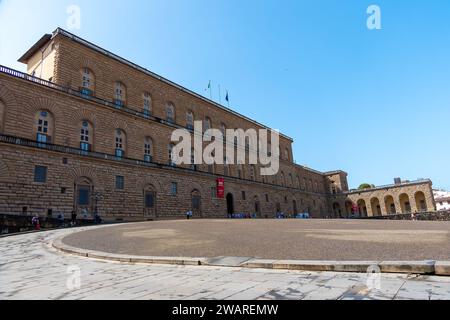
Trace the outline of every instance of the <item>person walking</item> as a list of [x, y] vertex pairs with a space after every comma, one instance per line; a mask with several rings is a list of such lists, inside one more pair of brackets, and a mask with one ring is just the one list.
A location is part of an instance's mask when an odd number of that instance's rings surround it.
[[34, 230], [40, 230], [40, 223], [38, 215], [35, 215], [32, 219], [32, 225]]
[[77, 222], [77, 214], [75, 210], [72, 210], [71, 217], [71, 224], [72, 226], [76, 226]]

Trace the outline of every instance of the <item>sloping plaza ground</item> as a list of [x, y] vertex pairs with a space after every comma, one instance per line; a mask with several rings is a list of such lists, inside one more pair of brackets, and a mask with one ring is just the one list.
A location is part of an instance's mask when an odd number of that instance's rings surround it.
[[[52, 242], [65, 235], [73, 235], [76, 239], [76, 232], [87, 230], [85, 239], [104, 245], [111, 240], [99, 238], [94, 239], [90, 233], [102, 235], [115, 228], [127, 232], [132, 232], [133, 237], [128, 239], [134, 241], [137, 233], [141, 241], [148, 241], [152, 238], [146, 233], [146, 237], [142, 237], [142, 230], [152, 229], [152, 224], [146, 223], [111, 227], [66, 229], [0, 238], [0, 299], [202, 299], [384, 299], [450, 299], [450, 277], [424, 276], [396, 274], [380, 274], [379, 285], [371, 289], [367, 287], [368, 279], [367, 274], [357, 273], [312, 272], [239, 268], [235, 267], [148, 265], [109, 262], [63, 254], [52, 247]], [[156, 230], [165, 230], [161, 226], [171, 222], [154, 223]], [[200, 221], [190, 221], [182, 224], [192, 227]], [[159, 235], [167, 240], [167, 235], [163, 231]], [[424, 240], [423, 236], [415, 241]]]
[[341, 220], [198, 220], [146, 222], [105, 228], [73, 234], [63, 239], [64, 244], [80, 248], [111, 253], [152, 256], [197, 257], [216, 257], [220, 256], [243, 257], [250, 257], [270, 259], [315, 260], [385, 260], [392, 261], [405, 260], [450, 260], [450, 222]]

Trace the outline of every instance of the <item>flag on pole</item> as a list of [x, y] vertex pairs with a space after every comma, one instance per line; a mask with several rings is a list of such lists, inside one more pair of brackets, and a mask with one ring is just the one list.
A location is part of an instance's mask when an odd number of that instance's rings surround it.
[[207, 88], [204, 90], [206, 91], [211, 89], [211, 81], [209, 81]]
[[226, 98], [225, 99], [228, 103], [229, 101], [229, 95], [227, 90], [226, 94]]

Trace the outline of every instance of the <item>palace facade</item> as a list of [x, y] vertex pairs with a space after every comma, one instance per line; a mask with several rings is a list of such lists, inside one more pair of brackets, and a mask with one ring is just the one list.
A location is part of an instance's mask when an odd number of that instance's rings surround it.
[[[197, 218], [224, 218], [233, 213], [254, 214], [259, 217], [274, 217], [278, 211], [290, 215], [307, 212], [314, 218], [341, 218], [353, 216], [364, 217], [422, 211], [435, 211], [431, 180], [407, 182], [359, 191], [349, 190], [345, 171], [321, 172], [293, 163], [292, 139], [280, 134], [280, 171], [275, 176], [260, 176], [258, 165], [173, 165], [171, 135], [174, 129], [185, 128], [192, 131], [194, 121], [202, 120], [205, 131], [210, 128], [268, 129], [264, 125], [220, 105], [72, 34], [59, 28], [53, 34], [44, 35], [19, 61], [27, 65], [27, 74], [0, 65], [0, 213], [52, 215], [63, 213], [67, 216], [74, 210], [78, 212], [97, 212], [106, 220], [142, 220], [183, 217], [186, 211], [192, 210]], [[224, 182], [224, 197], [218, 197], [218, 181]]]

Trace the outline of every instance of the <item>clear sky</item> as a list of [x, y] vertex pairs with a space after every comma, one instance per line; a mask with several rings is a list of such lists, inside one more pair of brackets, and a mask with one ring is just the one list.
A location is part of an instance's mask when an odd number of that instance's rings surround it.
[[[246, 0], [207, 1], [199, 0], [122, 1], [106, 0], [84, 1], [69, 0], [0, 0], [0, 64], [25, 70], [16, 60], [45, 33], [49, 33], [59, 26], [199, 93], [209, 96], [205, 89], [212, 79], [214, 100], [218, 100], [218, 84], [222, 89], [222, 103], [225, 89], [229, 91], [231, 108], [294, 138], [294, 157], [298, 163], [323, 171], [341, 169], [349, 172], [350, 187], [357, 187], [360, 183], [387, 184], [396, 176], [404, 179], [431, 178], [435, 187], [450, 189], [450, 0], [312, 0], [280, 1]], [[369, 30], [366, 25], [367, 7], [375, 3], [381, 8], [382, 30]], [[81, 10], [81, 29], [68, 29], [67, 6], [78, 5]]]

